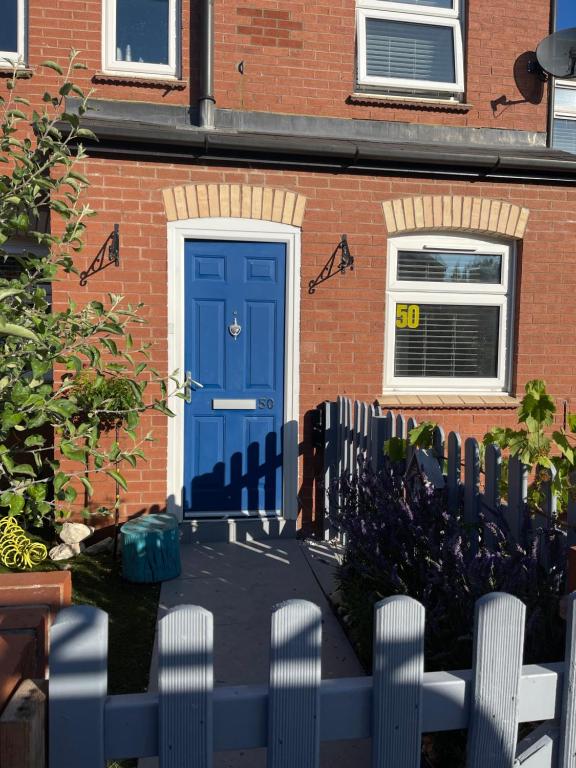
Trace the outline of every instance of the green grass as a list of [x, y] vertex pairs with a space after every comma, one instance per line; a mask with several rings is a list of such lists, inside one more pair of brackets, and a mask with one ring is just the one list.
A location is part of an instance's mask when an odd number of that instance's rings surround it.
[[[114, 563], [109, 553], [97, 555], [81, 555], [71, 560], [58, 563], [46, 560], [33, 571], [52, 571], [70, 569], [72, 573], [73, 603], [91, 605], [104, 609], [109, 614], [109, 694], [116, 694], [144, 692], [147, 688], [160, 590], [160, 584], [134, 584], [122, 580], [120, 561]], [[136, 761], [122, 761], [111, 764], [110, 768], [128, 768], [135, 765]], [[5, 567], [0, 566], [0, 572], [10, 572]]]

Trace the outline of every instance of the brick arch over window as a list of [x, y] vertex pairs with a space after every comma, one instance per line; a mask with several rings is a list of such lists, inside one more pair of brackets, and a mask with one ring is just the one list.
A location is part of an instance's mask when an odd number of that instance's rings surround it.
[[306, 205], [306, 197], [293, 192], [275, 188], [233, 184], [195, 184], [164, 189], [162, 193], [167, 220], [172, 221], [208, 217], [212, 218], [225, 217], [264, 220], [301, 227]]
[[529, 209], [500, 200], [468, 196], [423, 196], [401, 198], [383, 202], [383, 209], [386, 226], [390, 235], [417, 232], [421, 230], [432, 231], [449, 231], [493, 235], [517, 239], [521, 239], [524, 235], [530, 213]]

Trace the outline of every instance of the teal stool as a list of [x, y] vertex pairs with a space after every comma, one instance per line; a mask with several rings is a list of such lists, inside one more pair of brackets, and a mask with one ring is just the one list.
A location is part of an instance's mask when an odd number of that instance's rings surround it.
[[125, 523], [121, 530], [122, 554], [122, 571], [125, 579], [132, 582], [160, 582], [178, 577], [181, 571], [179, 534], [178, 523], [175, 517], [169, 514], [149, 514]]

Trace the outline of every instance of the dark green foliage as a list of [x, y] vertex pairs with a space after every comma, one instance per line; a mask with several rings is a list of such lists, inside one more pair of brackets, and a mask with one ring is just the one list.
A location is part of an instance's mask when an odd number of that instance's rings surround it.
[[[111, 293], [105, 301], [92, 301], [80, 308], [71, 299], [62, 311], [53, 311], [46, 287], [66, 273], [77, 273], [75, 258], [82, 249], [85, 220], [94, 213], [79, 201], [89, 182], [77, 169], [85, 154], [80, 141], [96, 138], [80, 124], [87, 107], [87, 98], [71, 79], [74, 69], [83, 68], [72, 51], [65, 71], [56, 61], [43, 64], [62, 76], [57, 94], [45, 93], [43, 111], [29, 110], [29, 102], [15, 95], [18, 82], [17, 73], [6, 83], [7, 96], [0, 96], [0, 160], [7, 171], [0, 175], [0, 261], [10, 263], [10, 276], [0, 277], [0, 514], [16, 515], [23, 525], [40, 525], [44, 519], [57, 522], [68, 515], [69, 506], [76, 500], [78, 483], [82, 484], [88, 499], [93, 493], [94, 474], [106, 473], [125, 489], [127, 483], [118, 465], [134, 466], [144, 457], [143, 446], [152, 436], [136, 432], [142, 413], [152, 408], [168, 415], [166, 383], [148, 363], [148, 344], [134, 345], [130, 327], [143, 323], [140, 306], [125, 305], [122, 297]], [[101, 441], [101, 433], [120, 428], [124, 439], [110, 444]], [[71, 93], [80, 98], [77, 115], [66, 112], [65, 97]], [[48, 212], [52, 223], [49, 230], [39, 224]], [[55, 369], [68, 372], [58, 380], [51, 380]], [[90, 464], [91, 479], [84, 473]]]

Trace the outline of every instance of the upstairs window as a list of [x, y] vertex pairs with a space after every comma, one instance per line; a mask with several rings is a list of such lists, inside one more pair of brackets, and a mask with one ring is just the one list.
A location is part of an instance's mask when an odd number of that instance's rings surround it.
[[393, 237], [389, 242], [385, 364], [385, 387], [386, 391], [440, 393], [447, 392], [490, 393], [507, 391], [510, 360], [510, 328], [513, 259], [510, 246], [485, 240], [475, 240], [456, 236], [421, 235]]
[[[559, 80], [553, 80], [554, 85], [553, 94], [553, 117], [552, 146], [556, 149], [562, 150], [576, 154], [576, 79]], [[576, 27], [576, 6], [573, 0], [556, 0], [556, 19], [555, 32], [570, 28]]]
[[459, 0], [357, 0], [357, 24], [358, 85], [365, 88], [370, 87], [395, 92], [434, 93], [440, 96], [456, 96], [464, 92], [464, 75], [463, 52]]
[[103, 49], [105, 71], [113, 73], [131, 73], [136, 76], [159, 77], [177, 77], [177, 58], [178, 52], [176, 0], [104, 0]]
[[3, 0], [1, 7], [0, 38], [0, 67], [7, 67], [14, 63], [19, 62], [24, 65], [25, 53], [25, 4], [24, 0]]

